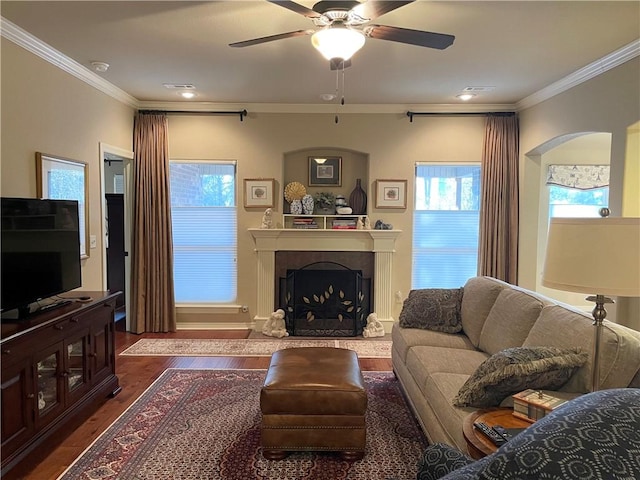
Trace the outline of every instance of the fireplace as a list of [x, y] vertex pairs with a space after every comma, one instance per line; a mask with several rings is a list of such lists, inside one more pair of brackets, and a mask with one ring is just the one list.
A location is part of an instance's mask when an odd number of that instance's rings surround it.
[[356, 336], [361, 334], [370, 311], [370, 279], [363, 277], [362, 270], [354, 270], [335, 262], [316, 262], [299, 269], [287, 269], [287, 275], [280, 279], [280, 305], [285, 310], [287, 331], [293, 336]]
[[354, 256], [366, 251], [373, 259], [369, 264], [372, 275], [364, 274], [365, 278], [371, 278], [370, 308], [389, 332], [394, 321], [392, 314], [393, 294], [392, 290], [393, 258], [396, 238], [403, 232], [399, 230], [320, 230], [266, 229], [250, 228], [248, 230], [254, 240], [257, 266], [257, 312], [253, 319], [259, 325], [268, 320], [272, 312], [279, 308], [280, 300], [278, 291], [279, 278], [286, 275], [286, 270], [278, 273], [276, 266], [276, 254], [295, 252], [302, 257], [306, 257], [306, 261], [294, 267], [290, 265], [286, 268], [299, 268], [317, 260], [312, 258], [313, 252], [331, 252], [331, 260], [344, 264], [349, 263], [342, 260], [342, 255]]

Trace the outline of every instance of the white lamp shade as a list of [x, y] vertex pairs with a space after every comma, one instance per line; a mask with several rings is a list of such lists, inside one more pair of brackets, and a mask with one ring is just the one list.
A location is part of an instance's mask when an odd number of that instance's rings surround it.
[[551, 218], [542, 281], [544, 286], [560, 290], [602, 295], [640, 297], [640, 218]]
[[317, 32], [312, 35], [311, 40], [312, 44], [327, 60], [331, 60], [335, 58], [344, 60], [345, 61], [351, 58], [358, 50], [362, 48], [365, 42], [365, 37], [360, 31], [354, 30], [344, 27], [328, 27]]

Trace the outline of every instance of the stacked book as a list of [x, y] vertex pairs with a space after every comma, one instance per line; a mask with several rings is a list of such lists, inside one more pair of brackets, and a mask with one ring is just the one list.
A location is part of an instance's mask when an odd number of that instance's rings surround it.
[[513, 394], [514, 407], [513, 416], [532, 422], [539, 420], [556, 408], [567, 402], [567, 401], [542, 392], [543, 391], [529, 389], [514, 395]]
[[345, 218], [343, 219], [334, 219], [332, 223], [332, 229], [356, 229], [357, 227], [356, 222], [357, 222], [356, 218]]
[[294, 217], [292, 224], [293, 228], [300, 229], [317, 229], [318, 226], [314, 218], [304, 217]]

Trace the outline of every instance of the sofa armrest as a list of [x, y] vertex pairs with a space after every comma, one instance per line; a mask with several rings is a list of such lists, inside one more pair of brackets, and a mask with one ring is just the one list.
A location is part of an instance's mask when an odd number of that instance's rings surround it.
[[419, 462], [417, 480], [435, 480], [440, 478], [457, 469], [474, 462], [474, 460], [455, 448], [442, 443], [436, 443], [426, 448]]

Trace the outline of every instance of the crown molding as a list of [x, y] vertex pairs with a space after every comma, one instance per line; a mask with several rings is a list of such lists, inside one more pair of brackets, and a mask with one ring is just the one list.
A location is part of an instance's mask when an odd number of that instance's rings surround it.
[[526, 109], [555, 96], [604, 73], [640, 55], [640, 39], [637, 39], [606, 56], [582, 68], [558, 81], [553, 83], [529, 96], [519, 101], [516, 105], [518, 111]]
[[409, 111], [424, 113], [479, 113], [488, 111], [497, 112], [515, 111], [515, 104], [411, 104], [354, 104], [338, 105], [334, 103], [328, 104], [278, 104], [258, 103], [234, 104], [199, 102], [165, 102], [143, 101], [138, 104], [141, 110], [176, 111], [202, 113], [213, 111], [228, 111], [233, 112], [241, 110], [248, 110], [248, 117], [255, 113], [316, 114], [399, 114], [403, 116]]
[[117, 100], [136, 109], [203, 112], [214, 110], [246, 110], [250, 113], [313, 113], [342, 114], [375, 113], [404, 114], [408, 111], [424, 113], [450, 113], [496, 111], [520, 111], [531, 107], [608, 71], [640, 55], [640, 38], [546, 87], [513, 104], [484, 105], [480, 104], [419, 104], [409, 105], [387, 104], [349, 104], [345, 105], [327, 104], [271, 104], [263, 103], [231, 104], [200, 102], [168, 102], [140, 101], [83, 66], [11, 22], [0, 16], [0, 35]]
[[120, 89], [69, 57], [58, 51], [6, 19], [0, 16], [0, 34], [5, 38], [82, 81], [121, 102], [134, 108], [138, 108], [138, 100], [124, 91]]

